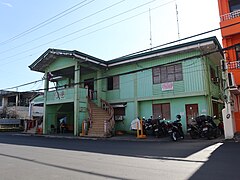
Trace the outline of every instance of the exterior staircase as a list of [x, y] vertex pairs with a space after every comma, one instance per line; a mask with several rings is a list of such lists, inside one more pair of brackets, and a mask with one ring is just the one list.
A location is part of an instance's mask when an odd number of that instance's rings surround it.
[[110, 117], [110, 115], [105, 110], [100, 107], [97, 106], [94, 102], [90, 101], [89, 100], [89, 105], [91, 109], [91, 124], [88, 130], [88, 134], [85, 136], [96, 137], [106, 137], [104, 130], [104, 121], [108, 120]]

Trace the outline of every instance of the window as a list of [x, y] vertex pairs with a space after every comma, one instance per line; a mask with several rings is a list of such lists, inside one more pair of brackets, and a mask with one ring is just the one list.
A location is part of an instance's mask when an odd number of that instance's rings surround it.
[[16, 104], [16, 96], [12, 96], [8, 97], [8, 106], [15, 106]]
[[119, 76], [112, 76], [114, 77], [109, 77], [107, 80], [107, 88], [108, 90], [112, 90], [119, 89]]
[[210, 66], [210, 71], [211, 79], [213, 82], [216, 77], [216, 74], [214, 69], [211, 67]]
[[240, 9], [240, 4], [239, 0], [229, 0], [229, 7], [231, 12], [235, 11]]
[[210, 66], [210, 72], [211, 80], [214, 84], [218, 84], [219, 79], [218, 78], [216, 75], [216, 73], [215, 69]]
[[170, 110], [170, 103], [164, 103], [162, 104], [154, 104], [152, 105], [153, 109], [153, 118], [156, 118], [160, 116], [162, 118], [168, 119], [169, 120], [171, 119]]
[[0, 106], [2, 106], [2, 99], [4, 98], [0, 97]]
[[122, 116], [125, 116], [125, 107], [114, 107], [114, 119], [117, 120], [122, 120], [125, 118]]
[[175, 65], [163, 66], [154, 67], [152, 71], [153, 73], [153, 84], [156, 84], [168, 82], [180, 81], [183, 80], [182, 68], [182, 64], [173, 64]]
[[217, 120], [218, 119], [220, 114], [219, 111], [218, 104], [215, 102], [212, 103], [213, 107], [213, 115], [216, 116]]
[[236, 60], [239, 61], [240, 61], [240, 45], [236, 46], [235, 50], [236, 52]]

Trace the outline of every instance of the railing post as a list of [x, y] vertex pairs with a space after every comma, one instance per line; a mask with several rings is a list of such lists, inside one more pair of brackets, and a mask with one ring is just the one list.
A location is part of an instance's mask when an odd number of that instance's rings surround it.
[[104, 134], [107, 135], [107, 121], [105, 119], [104, 124]]

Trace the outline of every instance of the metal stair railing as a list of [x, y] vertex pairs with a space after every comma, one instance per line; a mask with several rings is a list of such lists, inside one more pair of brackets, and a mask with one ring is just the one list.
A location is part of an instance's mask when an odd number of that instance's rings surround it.
[[106, 119], [104, 122], [104, 130], [105, 136], [110, 137], [108, 136], [113, 136], [114, 134], [115, 125], [114, 114], [114, 110], [112, 106], [106, 101], [102, 99], [101, 100], [101, 108], [107, 112], [110, 117], [111, 118]]

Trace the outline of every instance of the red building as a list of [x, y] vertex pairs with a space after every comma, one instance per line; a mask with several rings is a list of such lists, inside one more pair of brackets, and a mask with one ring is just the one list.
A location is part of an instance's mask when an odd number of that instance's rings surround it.
[[218, 0], [220, 19], [220, 23], [222, 38], [223, 47], [225, 50], [225, 58], [227, 63], [228, 79], [229, 80], [228, 87], [230, 91], [231, 108], [232, 110], [233, 120], [236, 128], [235, 130], [239, 132], [240, 132], [240, 0]]

